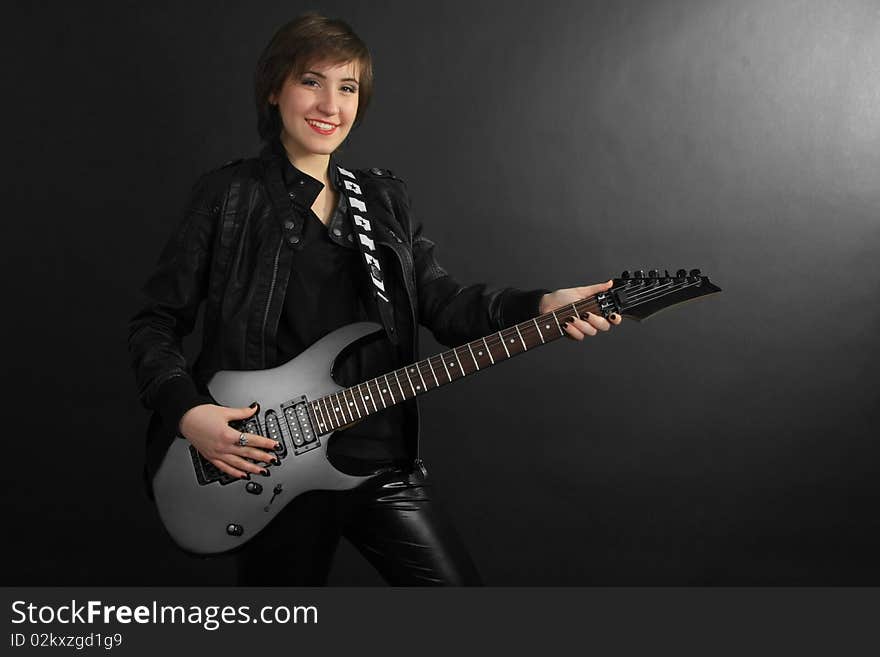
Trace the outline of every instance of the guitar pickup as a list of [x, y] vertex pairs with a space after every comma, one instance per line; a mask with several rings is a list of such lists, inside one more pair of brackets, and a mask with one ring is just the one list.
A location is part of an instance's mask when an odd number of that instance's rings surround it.
[[[279, 448], [274, 450], [274, 454], [280, 459], [286, 458], [287, 454], [286, 444], [282, 435], [275, 411], [271, 409], [265, 413], [264, 419], [265, 431], [262, 428], [256, 416], [243, 420], [239, 420], [230, 422], [230, 426], [241, 432], [267, 437], [274, 440], [280, 444]], [[260, 462], [256, 462], [260, 465], [268, 467], [268, 463]], [[255, 462], [252, 458], [247, 461]]]
[[270, 409], [265, 415], [266, 432], [265, 436], [279, 443], [280, 447], [275, 452], [280, 460], [288, 455], [286, 444], [282, 434], [281, 426], [276, 412]]
[[308, 413], [308, 403], [303, 395], [297, 400], [291, 401], [281, 405], [282, 413], [286, 422], [293, 445], [294, 454], [298, 455], [319, 447], [320, 443]]

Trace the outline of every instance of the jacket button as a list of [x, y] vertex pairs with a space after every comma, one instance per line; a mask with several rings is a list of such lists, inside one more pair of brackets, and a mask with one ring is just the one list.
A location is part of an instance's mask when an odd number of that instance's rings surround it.
[[349, 242], [353, 242], [354, 241], [354, 237], [353, 234], [349, 234], [348, 233], [347, 238]]
[[332, 229], [332, 231], [334, 235], [338, 237], [342, 235], [342, 230], [339, 228], [337, 227]]
[[287, 229], [293, 229], [295, 226], [295, 222], [291, 220], [286, 220], [284, 223], [284, 227]]
[[288, 239], [289, 243], [294, 244], [295, 244], [299, 243], [300, 239], [300, 237], [296, 235], [291, 235]]
[[291, 199], [295, 199], [296, 195], [294, 192], [289, 192], [288, 194]]
[[369, 170], [375, 175], [380, 176], [384, 175], [384, 171], [378, 168], [373, 168]]

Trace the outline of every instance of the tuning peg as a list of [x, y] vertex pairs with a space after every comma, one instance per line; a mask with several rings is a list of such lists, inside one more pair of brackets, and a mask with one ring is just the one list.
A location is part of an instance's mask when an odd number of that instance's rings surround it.
[[701, 273], [700, 269], [692, 269], [689, 275], [693, 277], [699, 277]]
[[668, 279], [671, 278], [670, 274], [668, 269], [666, 269], [664, 270], [665, 274], [664, 278]]
[[648, 272], [648, 277], [651, 278], [658, 278], [659, 274], [658, 270], [654, 269], [653, 269]]
[[685, 278], [687, 275], [687, 271], [684, 269], [678, 269], [676, 273], [676, 278]]
[[621, 279], [625, 280], [630, 278], [631, 276], [629, 270], [625, 270], [620, 274], [620, 279]]
[[634, 277], [637, 279], [641, 279], [645, 277], [645, 272], [642, 270], [638, 270], [634, 272]]

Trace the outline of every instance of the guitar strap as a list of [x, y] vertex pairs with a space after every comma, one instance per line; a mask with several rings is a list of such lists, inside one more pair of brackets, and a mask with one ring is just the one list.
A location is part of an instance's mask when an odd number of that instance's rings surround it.
[[368, 280], [373, 284], [373, 295], [377, 303], [379, 314], [389, 339], [394, 345], [398, 344], [398, 338], [394, 326], [393, 310], [384, 285], [384, 281], [371, 223], [368, 217], [367, 208], [362, 188], [356, 175], [352, 172], [341, 167], [337, 166], [347, 199], [354, 232], [357, 237], [356, 241], [364, 260]]
[[[393, 309], [385, 289], [382, 271], [370, 221], [367, 217], [367, 209], [362, 189], [355, 174], [337, 165], [348, 202], [349, 212], [354, 232], [357, 236], [357, 244], [363, 256], [368, 280], [371, 282], [380, 317], [387, 336], [394, 346], [399, 342], [395, 328]], [[267, 149], [263, 156], [267, 161], [266, 172], [270, 195], [274, 206], [283, 222], [286, 239], [293, 248], [300, 246], [303, 225], [294, 211], [293, 203], [288, 199], [280, 167], [271, 163], [272, 155]]]

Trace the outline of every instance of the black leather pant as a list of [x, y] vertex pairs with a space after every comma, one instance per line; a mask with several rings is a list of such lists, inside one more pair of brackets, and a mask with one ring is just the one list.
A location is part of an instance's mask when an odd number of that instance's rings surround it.
[[358, 488], [345, 491], [312, 491], [302, 494], [285, 507], [267, 527], [237, 552], [238, 584], [242, 586], [325, 586], [339, 538], [344, 535], [378, 571], [388, 584], [395, 586], [440, 585], [481, 585], [480, 577], [473, 562], [450, 521], [432, 495], [432, 487], [425, 472], [417, 467], [405, 467], [379, 475]]

